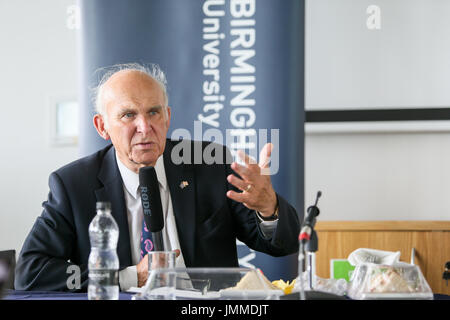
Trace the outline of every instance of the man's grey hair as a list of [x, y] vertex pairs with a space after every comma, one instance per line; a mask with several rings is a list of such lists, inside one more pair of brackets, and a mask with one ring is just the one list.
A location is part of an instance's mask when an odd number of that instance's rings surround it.
[[97, 113], [102, 115], [106, 119], [106, 114], [101, 99], [102, 90], [104, 85], [109, 79], [112, 76], [116, 73], [123, 70], [138, 71], [143, 73], [154, 79], [160, 86], [163, 92], [164, 98], [164, 103], [165, 115], [167, 116], [168, 97], [167, 92], [167, 80], [165, 74], [157, 64], [149, 64], [129, 63], [124, 64], [119, 64], [111, 66], [98, 69], [96, 72], [102, 74], [101, 78], [97, 86], [93, 90], [93, 94], [95, 110]]

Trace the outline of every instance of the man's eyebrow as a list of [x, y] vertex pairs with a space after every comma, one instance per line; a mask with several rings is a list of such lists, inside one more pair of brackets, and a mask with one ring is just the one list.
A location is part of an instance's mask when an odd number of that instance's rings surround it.
[[131, 107], [128, 105], [121, 105], [119, 109], [119, 113], [134, 112], [135, 110]]
[[[130, 112], [136, 112], [136, 109], [128, 105], [124, 105], [126, 104], [122, 105], [121, 105], [118, 111], [118, 114], [124, 114]], [[153, 106], [149, 107], [147, 112], [156, 111], [162, 110], [164, 108], [160, 105], [155, 105], [157, 106]]]

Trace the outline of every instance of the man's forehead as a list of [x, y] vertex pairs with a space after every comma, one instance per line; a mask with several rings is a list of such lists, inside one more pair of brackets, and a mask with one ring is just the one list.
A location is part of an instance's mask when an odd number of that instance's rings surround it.
[[113, 74], [104, 84], [104, 88], [122, 88], [133, 87], [137, 85], [146, 85], [146, 86], [159, 88], [157, 81], [148, 75], [141, 71], [135, 70], [122, 70]]
[[164, 99], [162, 88], [159, 85], [154, 79], [142, 72], [134, 70], [122, 70], [110, 77], [105, 83], [102, 90], [102, 96], [104, 102], [112, 100], [113, 98], [115, 103], [125, 103], [133, 101], [136, 102], [143, 99], [151, 99], [160, 100]]

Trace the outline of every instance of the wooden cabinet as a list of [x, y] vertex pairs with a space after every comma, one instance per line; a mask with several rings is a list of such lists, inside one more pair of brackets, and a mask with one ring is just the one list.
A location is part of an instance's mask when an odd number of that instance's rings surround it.
[[415, 249], [414, 261], [420, 268], [433, 292], [450, 295], [450, 288], [442, 278], [446, 261], [450, 261], [450, 221], [318, 221], [316, 226], [319, 242], [318, 252], [316, 254], [316, 272], [319, 277], [330, 278], [330, 259], [346, 259], [351, 252], [359, 248], [368, 248], [389, 251], [401, 251], [400, 261], [411, 263], [411, 249]]

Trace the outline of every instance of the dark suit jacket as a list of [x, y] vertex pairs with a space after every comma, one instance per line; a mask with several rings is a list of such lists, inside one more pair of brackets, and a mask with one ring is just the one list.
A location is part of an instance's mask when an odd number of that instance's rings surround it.
[[[88, 282], [88, 270], [87, 266], [90, 247], [88, 228], [91, 221], [96, 214], [96, 201], [107, 201], [111, 202], [113, 216], [119, 227], [119, 237], [117, 251], [120, 262], [120, 270], [132, 265], [129, 231], [122, 179], [115, 158], [115, 149], [110, 145], [91, 155], [73, 162], [52, 173], [49, 178], [50, 191], [47, 200], [43, 204], [44, 211], [37, 219], [25, 241], [17, 263], [15, 283], [16, 290], [53, 290], [68, 291], [67, 280], [74, 273], [67, 268], [74, 264], [79, 266], [81, 271], [81, 290], [86, 290]], [[258, 226], [258, 221], [255, 212], [226, 197], [227, 190], [236, 189], [226, 181], [226, 177], [233, 172], [228, 164], [174, 164], [171, 160], [171, 152], [179, 142], [168, 140], [164, 154], [164, 162], [181, 248], [187, 267], [238, 267], [236, 244], [236, 238], [245, 243], [252, 249], [276, 256], [291, 254], [298, 250], [299, 218], [295, 210], [278, 194], [279, 218], [276, 230], [270, 239], [265, 238]], [[188, 147], [205, 149], [206, 144], [182, 141]], [[183, 189], [178, 186], [184, 180], [190, 184]]]

